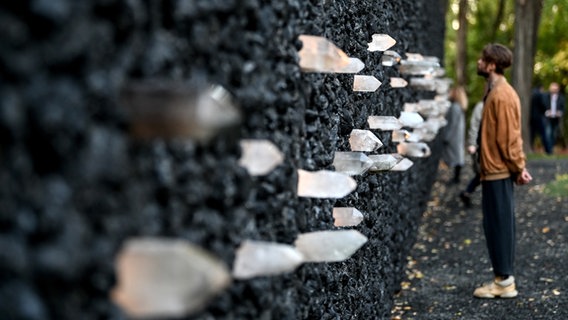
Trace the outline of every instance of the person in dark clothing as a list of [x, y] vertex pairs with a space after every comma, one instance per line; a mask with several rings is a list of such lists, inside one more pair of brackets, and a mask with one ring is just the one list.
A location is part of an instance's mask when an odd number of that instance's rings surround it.
[[560, 92], [560, 88], [558, 83], [554, 82], [549, 85], [549, 92], [545, 93], [542, 98], [542, 102], [544, 107], [544, 118], [543, 126], [544, 128], [543, 141], [546, 153], [550, 155], [553, 151], [556, 140], [559, 123], [561, 123], [561, 121], [565, 107], [565, 97]]

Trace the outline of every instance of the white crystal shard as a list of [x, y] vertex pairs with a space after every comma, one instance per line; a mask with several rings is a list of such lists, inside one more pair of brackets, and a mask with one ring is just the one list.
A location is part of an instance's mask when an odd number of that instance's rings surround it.
[[425, 143], [419, 142], [402, 142], [397, 145], [397, 152], [402, 155], [413, 157], [427, 157], [431, 155], [430, 147]]
[[368, 43], [368, 51], [374, 52], [375, 51], [385, 51], [387, 50], [396, 44], [396, 40], [394, 39], [390, 36], [386, 34], [373, 34], [372, 37], [372, 42]]
[[391, 141], [394, 142], [403, 142], [410, 138], [411, 134], [406, 130], [395, 130], [392, 132], [392, 136]]
[[354, 76], [353, 87], [353, 91], [358, 92], [374, 92], [380, 87], [382, 83], [377, 79], [373, 76], [361, 75], [356, 75]]
[[265, 175], [272, 171], [277, 166], [283, 162], [284, 156], [280, 150], [271, 142], [267, 140], [262, 140], [244, 139], [240, 141], [240, 145], [242, 152], [241, 158], [239, 160], [239, 165], [247, 169], [250, 175], [254, 176]]
[[131, 317], [157, 318], [164, 317], [182, 317], [202, 309], [212, 297], [227, 287], [231, 281], [227, 268], [221, 261], [200, 248], [182, 240], [155, 238], [135, 238], [127, 241], [116, 258], [117, 287], [112, 291], [112, 299]]
[[294, 247], [289, 245], [271, 242], [246, 240], [240, 246], [237, 250], [233, 270], [233, 276], [238, 279], [246, 279], [261, 276], [266, 276], [277, 275], [293, 271], [303, 262], [303, 255]]
[[417, 53], [410, 53], [409, 52], [405, 53], [406, 56], [408, 61], [423, 61], [424, 59], [424, 58], [421, 54]]
[[390, 86], [393, 88], [402, 88], [407, 86], [408, 84], [408, 83], [405, 79], [397, 77], [391, 77], [390, 80]]
[[405, 127], [409, 127], [413, 128], [423, 123], [424, 119], [418, 113], [414, 112], [408, 112], [402, 111], [398, 119], [402, 124]]
[[406, 158], [404, 158], [399, 162], [398, 162], [394, 167], [389, 170], [391, 171], [405, 171], [412, 167], [413, 163], [412, 161]]
[[443, 94], [448, 92], [451, 85], [453, 81], [451, 79], [447, 78], [440, 79], [438, 78], [423, 77], [421, 78], [414, 77], [410, 79], [410, 86], [418, 90], [435, 91], [439, 94]]
[[371, 152], [375, 151], [383, 145], [383, 144], [377, 136], [369, 130], [353, 129], [350, 135], [349, 141], [351, 149], [351, 151], [358, 151]]
[[298, 53], [300, 59], [299, 63], [300, 67], [303, 72], [310, 72], [333, 73], [339, 72], [348, 66], [353, 62], [344, 52], [324, 37], [308, 35], [300, 35], [299, 38], [303, 44], [302, 48]]
[[365, 65], [360, 59], [356, 58], [349, 58], [349, 62], [346, 66], [342, 67], [338, 67], [335, 72], [336, 73], [357, 73], [364, 69]]
[[396, 118], [392, 116], [369, 116], [368, 118], [368, 122], [370, 129], [377, 129], [385, 131], [393, 130], [397, 130], [402, 128], [402, 123]]
[[351, 207], [334, 207], [333, 210], [334, 226], [339, 227], [356, 226], [362, 222], [364, 218], [362, 213], [358, 209]]
[[364, 153], [358, 152], [335, 152], [333, 164], [335, 168], [336, 172], [348, 175], [359, 175], [364, 173], [371, 167], [373, 163]]
[[381, 58], [381, 64], [384, 66], [389, 66], [389, 67], [393, 66], [397, 64], [401, 61], [401, 57], [397, 52], [390, 50], [386, 50], [383, 54]]
[[355, 230], [339, 230], [337, 231], [323, 231], [300, 234], [295, 241], [294, 244], [298, 250], [302, 253], [306, 262], [337, 262], [346, 260], [358, 250], [361, 246], [367, 242], [367, 237]]
[[385, 171], [391, 170], [391, 169], [401, 160], [391, 154], [383, 154], [379, 155], [369, 155], [369, 157], [373, 162], [373, 164], [369, 170], [370, 172]]
[[412, 60], [406, 59], [408, 60], [401, 60], [400, 63], [399, 72], [403, 74], [415, 75], [430, 76], [434, 76], [441, 68], [439, 62], [435, 61], [427, 60]]
[[196, 140], [200, 142], [207, 142], [221, 130], [239, 123], [241, 118], [240, 112], [233, 102], [232, 95], [222, 87], [217, 85], [211, 85], [206, 88], [197, 85], [193, 86], [177, 83], [158, 82], [148, 81], [149, 82], [133, 83], [128, 85], [120, 92], [120, 104], [127, 109], [131, 122], [130, 128], [133, 135], [143, 139], [149, 139], [158, 137], [171, 138], [187, 138]]
[[356, 181], [348, 175], [342, 173], [324, 170], [313, 172], [297, 169], [298, 174], [297, 195], [300, 197], [327, 198], [342, 198], [356, 189], [357, 185]]

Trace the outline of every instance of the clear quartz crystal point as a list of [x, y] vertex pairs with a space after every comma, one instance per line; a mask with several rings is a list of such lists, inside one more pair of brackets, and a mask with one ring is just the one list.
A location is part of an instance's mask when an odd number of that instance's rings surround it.
[[418, 90], [432, 91], [436, 91], [436, 93], [441, 94], [447, 93], [453, 81], [448, 78], [438, 79], [440, 78], [424, 77], [414, 77], [410, 79], [410, 86]]
[[412, 59], [408, 58], [408, 59], [400, 61], [399, 72], [403, 74], [413, 75], [432, 76], [437, 75], [440, 71], [441, 67], [440, 66], [439, 61], [432, 59]]
[[247, 169], [250, 175], [254, 176], [265, 175], [272, 171], [277, 166], [283, 162], [284, 156], [280, 150], [271, 142], [268, 140], [262, 140], [244, 139], [240, 141], [240, 145], [242, 152], [241, 158], [239, 160], [239, 165]]
[[348, 64], [344, 67], [339, 68], [334, 72], [339, 73], [357, 73], [364, 69], [365, 65], [360, 59], [356, 58], [349, 58], [349, 64]]
[[334, 226], [339, 227], [356, 226], [362, 222], [364, 218], [363, 214], [355, 208], [351, 207], [334, 207], [333, 210]]
[[240, 111], [236, 106], [230, 93], [221, 86], [217, 85], [206, 86], [154, 81], [131, 83], [121, 90], [119, 103], [127, 109], [131, 124], [131, 132], [133, 136], [144, 139], [161, 138], [187, 138], [202, 142], [207, 142], [220, 131], [225, 128], [233, 126], [239, 123], [241, 119]]
[[413, 157], [427, 157], [431, 155], [430, 147], [425, 143], [421, 142], [402, 142], [397, 145], [397, 152], [402, 155]]
[[356, 151], [371, 152], [375, 151], [383, 145], [383, 144], [377, 136], [369, 130], [353, 129], [350, 135], [349, 141], [351, 149], [351, 151]]
[[272, 242], [245, 240], [237, 250], [233, 270], [233, 276], [237, 279], [246, 279], [261, 276], [268, 276], [277, 275], [293, 271], [303, 262], [303, 256], [294, 246]]
[[390, 80], [390, 86], [393, 88], [403, 88], [407, 86], [408, 84], [408, 83], [405, 79], [398, 77], [391, 77]]
[[112, 291], [112, 298], [130, 317], [143, 318], [182, 317], [198, 311], [204, 307], [211, 298], [224, 289], [230, 284], [231, 278], [225, 265], [219, 260], [200, 248], [182, 240], [158, 238], [135, 238], [127, 241], [116, 258], [117, 287]]
[[356, 75], [354, 76], [353, 87], [353, 91], [358, 92], [374, 92], [380, 87], [382, 83], [377, 79], [373, 76], [363, 75]]
[[411, 134], [406, 130], [395, 130], [392, 132], [392, 136], [391, 141], [394, 142], [403, 142], [410, 138], [411, 136]]
[[392, 169], [391, 167], [390, 171], [405, 171], [412, 167], [413, 163], [412, 161], [406, 158], [402, 158]]
[[386, 50], [383, 54], [381, 58], [381, 65], [391, 67], [397, 64], [401, 61], [401, 57], [397, 52], [390, 50]]
[[401, 129], [402, 127], [402, 123], [396, 117], [390, 116], [369, 116], [368, 118], [368, 122], [370, 129], [378, 129], [383, 131], [396, 130]]
[[337, 151], [339, 152], [335, 152], [333, 164], [335, 171], [343, 174], [350, 175], [350, 176], [363, 174], [369, 170], [373, 163], [364, 153], [360, 152], [341, 152]]
[[337, 262], [346, 260], [358, 250], [361, 246], [367, 242], [368, 238], [356, 230], [338, 230], [336, 231], [322, 231], [300, 234], [295, 241], [294, 244], [299, 251], [303, 254], [305, 262]]
[[418, 126], [424, 122], [424, 119], [418, 113], [414, 112], [410, 112], [402, 111], [398, 119], [402, 123], [403, 127], [409, 127], [413, 128], [417, 126]]
[[369, 157], [373, 162], [373, 164], [369, 170], [370, 172], [387, 171], [392, 169], [400, 160], [400, 159], [396, 157], [391, 154], [382, 154], [380, 155], [369, 155]]
[[300, 60], [299, 62], [301, 70], [305, 72], [335, 73], [349, 66], [353, 61], [340, 49], [324, 37], [308, 35], [300, 35], [299, 38], [303, 44], [302, 49], [298, 52]]
[[298, 169], [298, 178], [297, 195], [300, 197], [327, 198], [341, 198], [347, 195], [356, 189], [357, 185], [356, 181], [348, 175], [338, 172], [324, 170], [313, 172]]
[[375, 51], [385, 51], [387, 50], [396, 44], [396, 40], [394, 39], [390, 36], [386, 34], [373, 34], [372, 37], [372, 42], [368, 43], [368, 51], [374, 52]]

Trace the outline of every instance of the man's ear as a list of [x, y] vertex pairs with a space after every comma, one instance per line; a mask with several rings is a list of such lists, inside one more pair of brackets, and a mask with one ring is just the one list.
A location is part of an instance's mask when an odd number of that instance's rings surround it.
[[496, 64], [492, 62], [493, 63], [488, 63], [487, 66], [487, 71], [490, 72], [494, 72], [496, 69]]

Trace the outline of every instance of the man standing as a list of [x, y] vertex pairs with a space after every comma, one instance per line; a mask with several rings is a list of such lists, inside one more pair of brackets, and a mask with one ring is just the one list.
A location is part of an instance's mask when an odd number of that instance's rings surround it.
[[559, 93], [559, 83], [554, 82], [549, 85], [549, 92], [543, 96], [544, 112], [544, 130], [543, 139], [545, 150], [547, 154], [553, 154], [553, 150], [556, 139], [556, 134], [560, 120], [562, 117], [565, 106], [565, 97]]
[[474, 296], [480, 298], [512, 298], [517, 296], [514, 275], [515, 225], [513, 187], [514, 182], [521, 185], [529, 182], [533, 179], [525, 167], [525, 155], [522, 149], [523, 144], [521, 136], [521, 110], [519, 97], [504, 76], [504, 70], [512, 64], [512, 52], [504, 46], [499, 44], [490, 44], [485, 46], [478, 62], [478, 74], [487, 79], [487, 88], [479, 133], [480, 165], [480, 176], [482, 183], [482, 198], [483, 224], [488, 250], [494, 273], [494, 280], [474, 290]]

